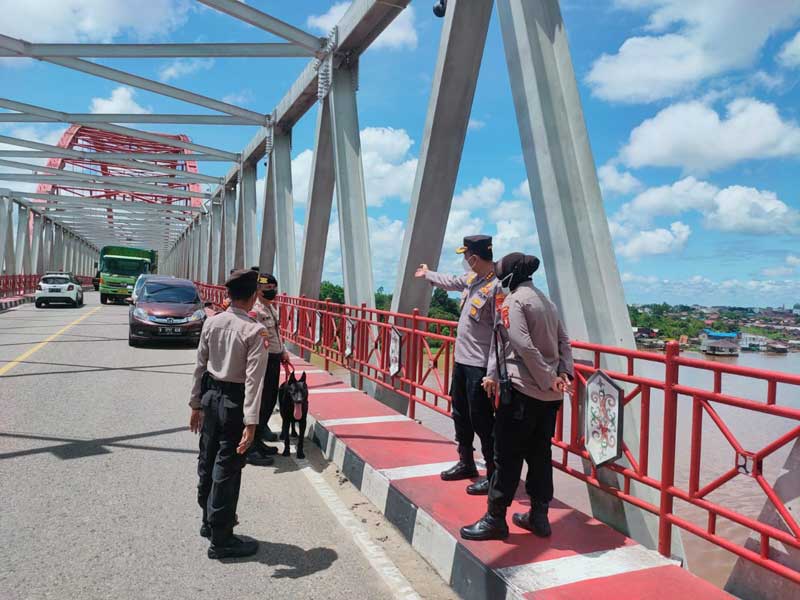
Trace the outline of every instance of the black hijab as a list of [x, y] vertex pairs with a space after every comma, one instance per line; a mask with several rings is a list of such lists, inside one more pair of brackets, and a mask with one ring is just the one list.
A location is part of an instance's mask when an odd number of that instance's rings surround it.
[[505, 256], [496, 263], [495, 268], [495, 273], [498, 279], [502, 282], [510, 276], [507, 286], [513, 291], [522, 283], [526, 281], [530, 281], [533, 273], [537, 270], [540, 264], [539, 258], [531, 255], [525, 255], [519, 252], [515, 252]]

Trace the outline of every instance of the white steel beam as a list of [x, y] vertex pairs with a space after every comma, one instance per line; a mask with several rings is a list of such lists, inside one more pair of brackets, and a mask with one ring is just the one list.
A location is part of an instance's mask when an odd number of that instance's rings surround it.
[[[80, 122], [86, 124], [100, 123], [169, 124], [218, 125], [254, 125], [250, 119], [228, 115], [184, 114], [142, 114], [120, 113], [64, 113], [66, 122]], [[18, 122], [31, 123], [52, 122], [52, 120], [39, 115], [35, 115], [24, 113], [0, 113], [0, 122]]]
[[350, 68], [341, 67], [333, 70], [332, 83], [328, 99], [331, 114], [333, 157], [335, 176], [342, 263], [346, 303], [358, 306], [365, 303], [370, 308], [374, 307], [374, 287], [365, 190], [354, 77], [356, 73]]
[[239, 214], [243, 221], [243, 256], [246, 268], [255, 265], [258, 258], [258, 254], [256, 246], [256, 236], [257, 232], [256, 221], [257, 206], [256, 195], [257, 167], [256, 163], [244, 163], [242, 171], [242, 176], [239, 185], [240, 194], [239, 201], [240, 205]]
[[31, 245], [31, 267], [33, 273], [40, 273], [44, 272], [43, 247], [43, 223], [44, 219], [40, 214], [33, 212], [32, 217], [33, 224], [32, 228]]
[[[158, 143], [173, 147], [186, 149], [194, 152], [214, 154], [229, 159], [237, 158], [236, 154], [215, 148], [184, 141], [163, 135], [111, 124], [85, 123], [75, 122], [75, 124], [88, 126], [95, 129]], [[67, 118], [68, 114], [33, 105], [19, 102], [4, 98], [0, 98], [0, 107], [36, 115], [54, 122], [73, 123]]]
[[237, 0], [197, 0], [200, 2], [219, 11], [292, 42], [313, 52], [319, 51], [324, 43], [323, 40], [287, 23], [273, 17]]
[[[305, 57], [314, 56], [313, 50], [294, 43], [196, 43], [188, 44], [178, 43], [156, 44], [88, 44], [28, 43], [29, 56], [33, 58], [71, 57], [78, 58], [219, 58], [242, 57], [252, 58], [287, 57]], [[12, 57], [19, 56], [16, 52], [6, 49], [0, 51], [0, 57]]]
[[163, 203], [133, 202], [107, 198], [60, 195], [18, 191], [0, 188], [0, 195], [7, 195], [14, 198], [25, 199], [40, 199], [46, 201], [42, 203], [31, 203], [32, 207], [53, 205], [58, 206], [70, 205], [85, 206], [89, 208], [106, 208], [135, 211], [135, 210], [144, 211], [149, 213], [166, 212], [174, 213], [177, 217], [192, 213], [203, 212], [204, 208], [198, 207]]
[[296, 295], [298, 291], [294, 223], [294, 207], [292, 191], [291, 152], [291, 138], [290, 134], [276, 132], [271, 158], [274, 163], [274, 193], [276, 208], [276, 244], [278, 275], [280, 289], [291, 295]]
[[[134, 168], [149, 168], [154, 171], [169, 171], [174, 170], [162, 165], [133, 162], [137, 160], [150, 161], [178, 161], [189, 160], [197, 162], [231, 162], [235, 160], [207, 154], [193, 153], [189, 154], [169, 153], [116, 153], [92, 152], [90, 157], [93, 161], [130, 166]], [[9, 158], [20, 158], [43, 159], [57, 157], [84, 159], [90, 153], [40, 144], [7, 136], [2, 137], [18, 140], [14, 145], [25, 147], [33, 147], [32, 143], [44, 148], [37, 150], [0, 150], [0, 157]]]
[[265, 165], [264, 208], [262, 218], [260, 242], [259, 267], [264, 271], [272, 273], [275, 268], [276, 243], [276, 213], [275, 190], [274, 160], [270, 157], [268, 161]]
[[227, 186], [223, 192], [224, 204], [223, 208], [224, 220], [223, 220], [225, 244], [223, 247], [225, 262], [223, 277], [226, 280], [230, 270], [234, 268], [234, 261], [236, 234], [236, 191], [235, 187]]
[[0, 34], [0, 46], [15, 53], [19, 56], [36, 58], [42, 61], [47, 62], [142, 89], [228, 114], [250, 119], [254, 124], [263, 125], [267, 122], [267, 117], [262, 114], [169, 85], [95, 63], [76, 58], [64, 57], [34, 57], [30, 55], [29, 42]]
[[219, 258], [222, 227], [222, 205], [218, 202], [212, 202], [208, 216], [210, 220], [209, 257], [207, 281], [216, 284], [220, 284]]
[[13, 210], [13, 203], [10, 198], [4, 195], [0, 191], [0, 274], [14, 274], [15, 266], [15, 262], [13, 254], [13, 224], [12, 220]]
[[29, 210], [25, 207], [21, 205], [17, 205], [17, 233], [15, 246], [16, 274], [30, 274], [30, 241], [29, 236], [30, 214]]
[[29, 175], [0, 173], [0, 181], [26, 182], [33, 183], [44, 183], [81, 189], [88, 189], [112, 191], [131, 191], [158, 196], [171, 196], [183, 198], [205, 198], [210, 197], [210, 193], [200, 192], [192, 192], [164, 186], [127, 184], [116, 181], [109, 182], [109, 184], [102, 184], [103, 179], [96, 183], [86, 180], [82, 180], [66, 177], [60, 177], [45, 175]]

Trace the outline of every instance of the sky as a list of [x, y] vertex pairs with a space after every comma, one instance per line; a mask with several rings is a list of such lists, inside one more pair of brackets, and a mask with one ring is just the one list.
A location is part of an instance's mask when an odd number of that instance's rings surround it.
[[[656, 302], [772, 306], [800, 302], [800, 4], [797, 0], [608, 0], [563, 0], [561, 7], [609, 224], [628, 303]], [[429, 0], [415, 0], [360, 58], [358, 104], [375, 284], [390, 291], [394, 286], [443, 20], [434, 17]], [[496, 10], [489, 30], [439, 270], [459, 272], [461, 259], [453, 251], [463, 236], [479, 232], [493, 235], [496, 256], [517, 250], [540, 254], [515, 115]], [[147, 0], [147, 11], [127, 0], [0, 0], [1, 33], [35, 42], [237, 42], [278, 41], [269, 34], [188, 0]], [[308, 60], [300, 59], [123, 59], [98, 62], [265, 113], [271, 112]], [[16, 100], [71, 112], [204, 112], [202, 108], [56, 66], [23, 59], [0, 59], [4, 95]], [[324, 35], [345, 11], [350, 2], [247, 0], [252, 5], [315, 34]], [[316, 108], [299, 121], [292, 134], [292, 165], [298, 249], [302, 241]], [[199, 143], [237, 152], [253, 137], [255, 127], [141, 125], [142, 129], [187, 134]], [[0, 124], [0, 132], [53, 143], [59, 139], [63, 126]], [[338, 226], [334, 215], [327, 246], [324, 277], [341, 282]], [[229, 165], [203, 162], [201, 172], [223, 175]], [[545, 285], [542, 271], [535, 282]]]

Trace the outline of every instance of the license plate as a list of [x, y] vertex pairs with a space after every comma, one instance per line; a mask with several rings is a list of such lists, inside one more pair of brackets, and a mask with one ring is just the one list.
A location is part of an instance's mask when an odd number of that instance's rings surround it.
[[49, 290], [50, 292], [54, 292], [58, 293], [62, 292], [62, 288], [50, 288]]
[[179, 335], [182, 333], [182, 329], [179, 327], [159, 327], [159, 334], [166, 335]]

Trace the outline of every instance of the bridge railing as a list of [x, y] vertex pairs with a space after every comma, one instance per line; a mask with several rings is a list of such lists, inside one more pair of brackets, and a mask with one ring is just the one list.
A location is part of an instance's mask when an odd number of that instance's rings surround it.
[[[559, 411], [555, 436], [553, 466], [570, 475], [659, 517], [658, 550], [669, 557], [673, 525], [799, 584], [800, 573], [780, 562], [771, 540], [800, 551], [800, 525], [764, 475], [764, 461], [800, 438], [800, 403], [779, 402], [779, 398], [800, 397], [800, 376], [683, 357], [676, 342], [668, 343], [665, 355], [575, 341], [572, 347], [593, 359], [576, 364], [575, 382], [566, 403], [568, 410]], [[283, 295], [278, 297], [284, 339], [323, 358], [327, 370], [333, 363], [358, 376], [360, 386], [366, 379], [407, 399], [409, 417], [415, 418], [417, 404], [446, 415], [451, 415], [450, 385], [457, 322], [422, 317], [417, 312], [406, 314]], [[602, 482], [584, 444], [581, 404], [588, 379], [609, 357], [622, 357], [627, 368], [621, 372], [605, 370], [606, 374], [626, 388], [623, 404], [640, 403], [639, 448], [632, 449], [623, 444], [625, 460], [601, 466], [619, 475], [620, 488]], [[771, 502], [782, 523], [772, 525], [709, 496], [741, 475], [752, 478], [765, 498]], [[703, 438], [709, 434], [706, 417], [731, 447], [731, 467], [722, 473], [713, 473], [714, 467], [703, 468]], [[765, 431], [776, 432], [769, 442], [752, 451], [732, 432], [729, 422], [749, 422], [756, 414], [769, 419]], [[687, 482], [676, 481], [676, 454], [685, 455], [678, 426], [678, 414], [690, 414], [689, 470]], [[723, 377], [727, 388], [738, 388], [742, 378], [763, 384], [763, 398], [751, 399], [723, 392]], [[681, 377], [681, 366], [708, 376], [692, 379], [713, 381], [707, 388], [688, 384]], [[220, 286], [199, 285], [205, 300], [220, 304], [226, 291]], [[632, 483], [653, 488], [660, 497], [657, 505], [636, 495]], [[401, 343], [400, 364], [392, 364], [390, 348], [393, 337]], [[720, 520], [741, 528], [738, 536], [719, 531]], [[746, 546], [747, 536], [754, 535], [760, 540], [758, 552]], [[675, 500], [692, 509], [676, 515]], [[663, 457], [661, 464], [650, 465], [653, 454]]]
[[34, 293], [41, 275], [0, 275], [0, 298], [20, 296], [27, 294]]

